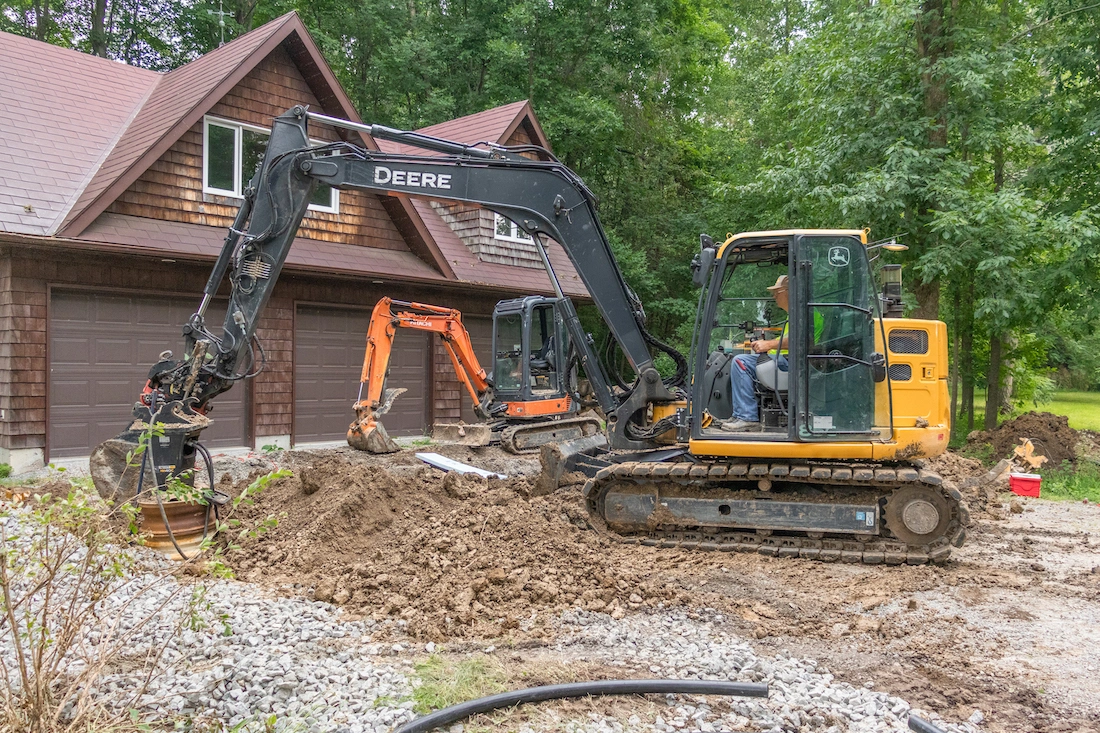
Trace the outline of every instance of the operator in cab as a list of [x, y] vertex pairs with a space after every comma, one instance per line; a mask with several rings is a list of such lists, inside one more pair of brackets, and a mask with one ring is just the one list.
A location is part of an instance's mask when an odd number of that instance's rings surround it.
[[[740, 354], [735, 357], [731, 370], [733, 414], [732, 419], [721, 424], [723, 430], [731, 432], [755, 432], [760, 430], [759, 408], [754, 389], [757, 378], [757, 367], [764, 355], [775, 362], [780, 371], [787, 372], [789, 368], [788, 356], [789, 344], [789, 320], [784, 323], [778, 338], [754, 341], [751, 345], [752, 353]], [[766, 288], [778, 307], [787, 313], [789, 306], [788, 275], [780, 275], [773, 286]], [[823, 330], [823, 317], [815, 311], [814, 316], [814, 342], [819, 341]]]

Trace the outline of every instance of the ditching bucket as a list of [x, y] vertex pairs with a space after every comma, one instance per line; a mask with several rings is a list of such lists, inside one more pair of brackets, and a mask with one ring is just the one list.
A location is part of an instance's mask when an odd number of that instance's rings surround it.
[[369, 419], [366, 425], [357, 422], [352, 424], [347, 434], [347, 442], [353, 448], [375, 454], [381, 454], [399, 452], [400, 448], [387, 432], [381, 423]]

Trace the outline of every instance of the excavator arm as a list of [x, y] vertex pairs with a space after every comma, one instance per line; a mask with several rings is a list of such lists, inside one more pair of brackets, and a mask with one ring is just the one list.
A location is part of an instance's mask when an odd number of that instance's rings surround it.
[[[595, 396], [608, 419], [609, 440], [613, 448], [642, 449], [653, 447], [656, 427], [644, 428], [649, 405], [674, 401], [687, 369], [684, 357], [647, 334], [641, 304], [624, 281], [596, 212], [596, 199], [573, 171], [556, 160], [532, 160], [520, 154], [534, 149], [469, 146], [424, 135], [318, 115], [298, 106], [275, 118], [263, 162], [248, 191], [205, 288], [201, 305], [184, 328], [185, 352], [179, 360], [167, 351], [150, 371], [148, 383], [133, 411], [134, 420], [105, 455], [105, 443], [93, 455], [93, 476], [101, 490], [126, 470], [120, 461], [143, 436], [149, 441], [152, 475], [158, 487], [174, 476], [186, 480], [193, 468], [200, 433], [210, 422], [206, 416], [212, 399], [241, 380], [255, 376], [263, 369], [264, 354], [255, 332], [317, 185], [474, 203], [507, 217], [533, 236], [558, 296], [563, 295], [544, 252], [544, 237], [559, 243], [575, 266], [609, 329], [638, 377], [626, 392], [615, 393], [569, 299], [562, 297], [565, 322]], [[311, 120], [422, 148], [442, 155], [406, 155], [385, 153], [344, 142], [311, 146], [306, 125]], [[227, 277], [230, 282], [229, 306], [219, 334], [210, 330], [204, 320], [207, 307]], [[650, 345], [668, 352], [677, 363], [677, 375], [666, 383], [657, 372]]]
[[400, 448], [388, 435], [378, 418], [386, 413], [404, 389], [386, 389], [385, 384], [397, 328], [406, 328], [438, 334], [460, 380], [472, 399], [475, 413], [483, 419], [490, 419], [488, 406], [492, 398], [486, 373], [477, 360], [469, 334], [462, 323], [460, 311], [438, 306], [394, 300], [385, 296], [374, 307], [368, 328], [359, 396], [354, 406], [356, 418], [348, 430], [348, 443], [356, 448], [374, 453], [396, 452]]

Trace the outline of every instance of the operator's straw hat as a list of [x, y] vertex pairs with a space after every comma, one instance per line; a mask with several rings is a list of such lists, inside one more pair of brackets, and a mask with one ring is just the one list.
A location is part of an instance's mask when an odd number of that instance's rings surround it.
[[780, 275], [777, 279], [774, 285], [766, 287], [768, 291], [771, 292], [788, 289], [788, 275]]

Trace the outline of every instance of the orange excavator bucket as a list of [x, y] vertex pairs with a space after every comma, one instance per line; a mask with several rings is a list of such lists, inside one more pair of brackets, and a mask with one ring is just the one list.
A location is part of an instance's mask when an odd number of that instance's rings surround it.
[[375, 409], [360, 401], [354, 407], [358, 419], [350, 425], [347, 435], [347, 440], [350, 446], [356, 449], [376, 454], [392, 453], [401, 450], [400, 446], [390, 437], [382, 424], [377, 418], [388, 412], [396, 398], [408, 390], [404, 388], [385, 389], [381, 403]]

